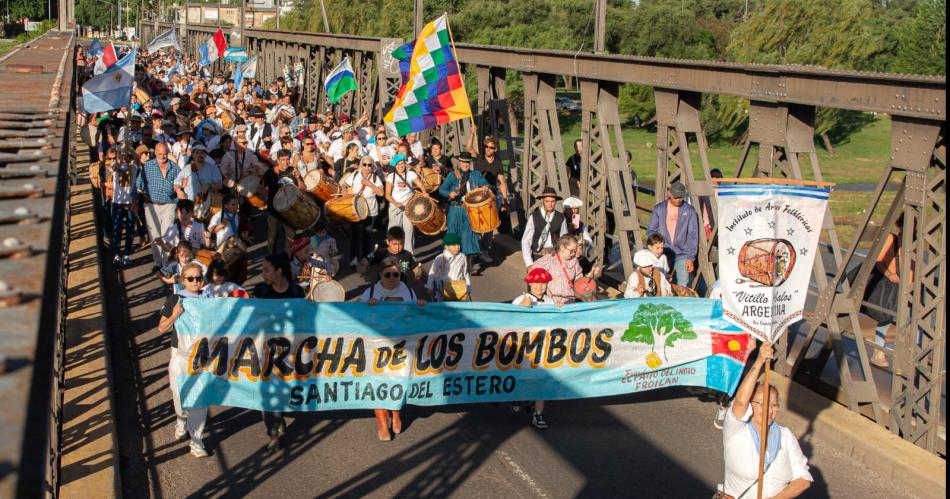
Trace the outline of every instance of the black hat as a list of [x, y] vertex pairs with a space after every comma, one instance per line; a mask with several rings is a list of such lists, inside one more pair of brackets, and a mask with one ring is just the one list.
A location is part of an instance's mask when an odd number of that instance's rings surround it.
[[249, 113], [250, 117], [255, 117], [253, 118], [260, 117], [265, 117], [265, 113], [259, 109], [255, 108]]
[[562, 198], [557, 193], [554, 188], [550, 187], [545, 187], [541, 194], [538, 197], [538, 199], [544, 199], [542, 198], [552, 197], [556, 200], [561, 200]]
[[461, 162], [472, 163], [473, 159], [472, 155], [468, 152], [463, 152], [458, 155], [458, 161]]
[[682, 198], [687, 196], [687, 190], [684, 184], [680, 182], [675, 182], [670, 186], [670, 191], [673, 197], [678, 197]]

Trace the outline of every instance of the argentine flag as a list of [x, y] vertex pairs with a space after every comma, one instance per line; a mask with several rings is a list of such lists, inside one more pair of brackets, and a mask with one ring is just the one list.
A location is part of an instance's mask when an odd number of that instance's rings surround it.
[[132, 49], [127, 55], [113, 65], [104, 73], [93, 78], [82, 86], [84, 112], [89, 113], [102, 112], [116, 109], [130, 104], [134, 78], [136, 50]]
[[242, 66], [239, 62], [236, 66], [233, 78], [235, 83], [235, 88], [240, 88], [245, 78], [255, 78], [256, 76], [257, 57], [254, 56]]
[[328, 100], [333, 104], [337, 104], [345, 93], [358, 89], [353, 70], [347, 55], [328, 76], [325, 82], [325, 87]]
[[180, 51], [181, 49], [177, 37], [175, 28], [174, 27], [170, 29], [154, 38], [149, 44], [145, 50], [149, 53], [154, 53], [160, 49], [166, 47], [172, 47]]

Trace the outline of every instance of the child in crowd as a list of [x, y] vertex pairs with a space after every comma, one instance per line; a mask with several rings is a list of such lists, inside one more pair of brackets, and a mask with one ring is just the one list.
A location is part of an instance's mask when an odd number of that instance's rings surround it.
[[[553, 279], [552, 275], [542, 267], [535, 267], [528, 272], [524, 279], [527, 286], [527, 292], [520, 295], [510, 302], [514, 305], [530, 308], [540, 305], [555, 305], [553, 299], [547, 295], [547, 286]], [[533, 407], [531, 424], [538, 429], [547, 429], [549, 425], [544, 416], [545, 401], [535, 401], [531, 403], [515, 402], [510, 404], [511, 413], [520, 413], [523, 407]]]
[[[117, 155], [118, 162], [114, 166], [111, 173], [106, 179], [106, 190], [112, 192], [111, 210], [112, 214], [111, 248], [115, 265], [129, 265], [132, 252], [134, 225], [132, 209], [132, 186], [134, 182], [135, 172], [134, 165], [129, 154], [122, 152]], [[114, 150], [107, 154], [117, 154]]]
[[328, 230], [324, 220], [319, 220], [313, 227], [314, 234], [310, 239], [311, 248], [314, 253], [322, 257], [325, 262], [330, 263], [339, 253], [336, 240], [328, 234]]
[[228, 269], [224, 262], [219, 259], [215, 259], [208, 267], [206, 274], [205, 280], [207, 284], [202, 290], [201, 296], [206, 298], [229, 297], [235, 296], [243, 290], [240, 286], [228, 280]]
[[665, 239], [660, 233], [652, 233], [647, 237], [646, 244], [646, 248], [655, 256], [656, 260], [653, 268], [662, 273], [668, 280], [670, 270], [667, 257], [665, 253]]
[[181, 282], [180, 275], [184, 266], [194, 260], [194, 253], [191, 245], [187, 242], [180, 242], [175, 249], [175, 259], [167, 264], [161, 269], [159, 278], [162, 282], [173, 286], [172, 293], [176, 294], [184, 288]]
[[425, 286], [432, 301], [471, 301], [471, 281], [467, 266], [467, 257], [461, 253], [461, 239], [459, 235], [454, 233], [447, 233], [443, 239], [444, 251], [434, 259], [429, 271], [428, 278]]
[[176, 206], [176, 220], [168, 229], [159, 241], [155, 241], [164, 251], [169, 252], [178, 245], [182, 241], [189, 243], [193, 250], [197, 250], [210, 246], [210, 237], [202, 223], [193, 220], [194, 202], [187, 199], [179, 199]]
[[386, 239], [386, 247], [377, 249], [368, 259], [364, 258], [358, 267], [359, 272], [365, 274], [370, 264], [377, 267], [386, 257], [394, 257], [399, 260], [402, 274], [402, 280], [408, 284], [409, 280], [408, 274], [411, 272], [414, 279], [420, 279], [422, 270], [421, 265], [414, 258], [412, 254], [404, 249], [405, 241], [405, 233], [401, 227], [397, 226], [393, 226], [387, 230]]
[[236, 195], [232, 193], [223, 195], [222, 210], [212, 216], [209, 222], [209, 230], [214, 238], [214, 246], [220, 248], [232, 236], [237, 237], [241, 237], [241, 226], [239, 212], [240, 204]]

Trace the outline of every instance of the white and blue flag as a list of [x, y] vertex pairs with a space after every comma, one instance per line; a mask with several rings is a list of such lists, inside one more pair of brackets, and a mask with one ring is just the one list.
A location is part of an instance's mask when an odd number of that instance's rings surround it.
[[165, 47], [172, 47], [179, 51], [181, 50], [176, 33], [176, 29], [174, 27], [154, 38], [149, 44], [146, 49], [148, 53], [153, 53], [158, 50]]
[[242, 66], [241, 64], [237, 64], [233, 79], [235, 84], [235, 88], [240, 88], [244, 78], [256, 78], [256, 71], [257, 59], [254, 55], [247, 63]]
[[113, 65], [104, 73], [93, 78], [82, 86], [84, 112], [89, 113], [102, 112], [116, 109], [130, 104], [134, 78], [136, 50], [132, 49], [128, 54]]

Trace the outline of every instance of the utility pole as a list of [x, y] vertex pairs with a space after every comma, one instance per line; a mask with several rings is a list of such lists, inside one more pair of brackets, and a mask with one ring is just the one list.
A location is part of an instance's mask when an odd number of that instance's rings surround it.
[[280, 0], [276, 0], [275, 4], [277, 9], [276, 16], [276, 30], [280, 30], [281, 5], [281, 4]]
[[240, 0], [240, 25], [239, 32], [241, 47], [243, 48], [247, 48], [245, 41], [245, 35], [246, 13], [246, 6], [247, 0]]
[[328, 23], [328, 19], [325, 7], [324, 0], [320, 0], [320, 4], [322, 17], [323, 21], [324, 29], [326, 33], [331, 33], [330, 28]]
[[605, 53], [605, 35], [606, 13], [606, 0], [595, 0], [595, 21], [594, 44], [593, 51], [596, 53]]
[[424, 4], [423, 0], [414, 0], [414, 37], [418, 37], [419, 34], [424, 24], [423, 18], [424, 18]]

